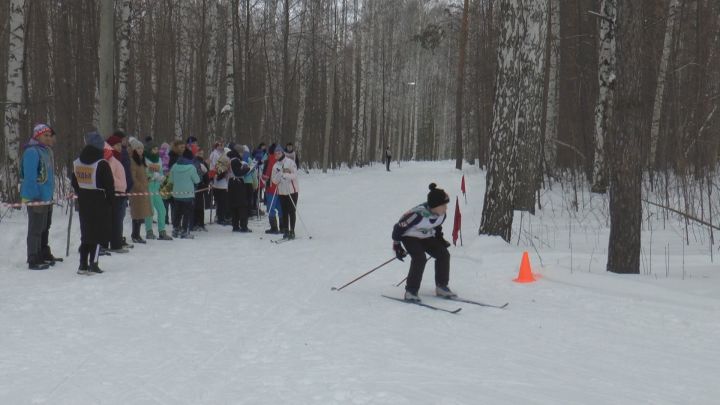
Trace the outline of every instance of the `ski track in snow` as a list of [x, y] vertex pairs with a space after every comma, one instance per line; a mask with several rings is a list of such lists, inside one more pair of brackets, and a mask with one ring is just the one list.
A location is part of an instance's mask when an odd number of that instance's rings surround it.
[[[459, 194], [460, 176], [451, 162], [404, 163], [387, 174], [383, 166], [301, 175], [297, 235], [304, 238], [279, 245], [268, 243], [266, 219], [250, 221], [253, 234], [232, 234], [229, 227], [210, 225], [208, 233], [196, 233], [196, 240], [152, 241], [135, 247], [130, 254], [100, 258], [105, 275], [76, 276], [79, 234], [75, 217], [70, 257], [49, 271], [25, 271], [25, 213], [14, 212], [0, 223], [0, 279], [0, 404], [533, 404], [716, 404], [720, 389], [715, 380], [720, 375], [718, 273], [700, 246], [685, 253], [689, 277], [683, 281], [676, 266], [671, 277], [611, 275], [603, 271], [607, 241], [597, 234], [603, 220], [574, 227], [573, 272], [562, 210], [531, 219], [541, 229], [559, 228], [553, 240], [537, 246], [545, 264], [542, 268], [533, 248], [477, 235], [485, 174], [472, 167], [466, 170], [469, 206], [462, 199], [464, 247], [451, 247], [451, 287], [464, 297], [494, 304], [511, 303], [504, 311], [426, 297], [428, 304], [464, 308], [457, 316], [381, 299], [380, 294], [401, 296], [403, 287], [393, 287], [407, 275], [408, 262], [393, 262], [340, 291], [330, 291], [392, 257], [390, 234], [394, 222], [408, 209], [425, 199], [430, 181], [449, 192], [452, 201], [443, 231], [450, 240], [455, 196]], [[539, 282], [523, 285], [513, 283], [523, 248], [529, 250]], [[55, 208], [51, 245], [56, 256], [64, 253], [67, 218], [63, 210]], [[654, 231], [656, 275], [665, 273], [662, 245], [682, 243], [672, 231]], [[434, 262], [429, 259], [420, 293], [431, 294]]]

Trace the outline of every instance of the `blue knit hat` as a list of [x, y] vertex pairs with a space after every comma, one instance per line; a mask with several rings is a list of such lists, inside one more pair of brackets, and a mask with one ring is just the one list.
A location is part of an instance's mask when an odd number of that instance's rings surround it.
[[94, 147], [99, 150], [103, 151], [105, 142], [101, 135], [97, 132], [93, 131], [94, 132], [87, 133], [84, 138], [85, 144]]

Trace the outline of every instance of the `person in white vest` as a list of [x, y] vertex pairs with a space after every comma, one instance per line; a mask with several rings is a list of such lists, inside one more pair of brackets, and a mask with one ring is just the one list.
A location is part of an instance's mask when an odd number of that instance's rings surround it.
[[435, 259], [435, 273], [436, 295], [448, 298], [456, 296], [448, 287], [449, 279], [450, 254], [448, 250], [450, 243], [443, 238], [442, 225], [446, 218], [449, 197], [445, 191], [437, 188], [436, 183], [431, 183], [429, 187], [430, 191], [427, 196], [427, 201], [406, 212], [394, 226], [392, 234], [393, 246], [397, 259], [402, 261], [409, 253], [411, 261], [405, 289], [405, 300], [412, 301], [420, 301], [418, 293], [427, 259], [426, 253]]
[[115, 191], [113, 174], [108, 162], [103, 159], [104, 139], [96, 132], [91, 132], [84, 137], [86, 145], [81, 152], [79, 158], [73, 162], [73, 171], [71, 182], [77, 198], [77, 207], [79, 212], [81, 236], [79, 274], [102, 273], [97, 261], [100, 245], [108, 243], [111, 237], [112, 219], [112, 207]]
[[297, 167], [294, 161], [286, 157], [283, 149], [278, 145], [275, 150], [276, 162], [272, 169], [271, 182], [277, 186], [277, 193], [279, 197], [282, 210], [282, 214], [280, 220], [280, 225], [284, 239], [295, 239], [296, 208], [298, 200], [299, 187], [297, 176]]

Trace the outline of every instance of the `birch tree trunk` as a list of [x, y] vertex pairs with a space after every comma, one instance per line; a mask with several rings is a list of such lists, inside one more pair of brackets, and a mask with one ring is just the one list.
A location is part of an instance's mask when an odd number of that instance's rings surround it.
[[[233, 4], [237, 5], [237, 1], [229, 1], [227, 5], [228, 9], [225, 22], [230, 24], [219, 29], [225, 29], [225, 50], [226, 54], [225, 59], [224, 73], [225, 99], [220, 113], [222, 122], [222, 133], [220, 135], [225, 139], [229, 139], [233, 131], [233, 123], [238, 117], [234, 114], [235, 110], [235, 85], [236, 75], [236, 71], [234, 61], [235, 45], [234, 30], [233, 26], [237, 11], [232, 10]], [[239, 69], [237, 71], [239, 76]]]
[[207, 61], [205, 75], [205, 107], [206, 133], [198, 134], [204, 138], [210, 134], [217, 135], [217, 123], [218, 111], [217, 104], [218, 100], [217, 96], [218, 82], [218, 37], [220, 28], [218, 22], [218, 8], [221, 6], [217, 0], [213, 0], [209, 2], [209, 7], [207, 21], [207, 31], [205, 31], [207, 46]]
[[601, 5], [599, 55], [599, 70], [598, 74], [599, 86], [599, 94], [595, 112], [595, 150], [593, 166], [592, 192], [599, 193], [605, 193], [608, 185], [605, 146], [608, 140], [608, 133], [612, 125], [614, 91], [616, 75], [616, 39], [615, 34], [616, 12], [616, 0], [603, 0]]
[[548, 12], [550, 20], [548, 31], [548, 54], [547, 73], [548, 81], [546, 109], [545, 117], [544, 144], [543, 148], [546, 173], [553, 173], [555, 169], [557, 157], [558, 124], [559, 116], [559, 90], [560, 42], [560, 0], [549, 0], [548, 5], [549, 9]]
[[500, 236], [509, 243], [511, 236], [515, 195], [517, 148], [517, 133], [520, 122], [520, 104], [521, 98], [520, 83], [522, 79], [522, 66], [520, 66], [520, 47], [526, 33], [520, 21], [522, 5], [516, 0], [503, 0], [498, 13], [502, 25], [498, 33], [498, 67], [492, 129], [490, 141], [490, 156], [486, 178], [486, 189], [479, 233]]
[[129, 41], [130, 37], [131, 21], [131, 0], [123, 0], [121, 7], [121, 17], [119, 33], [119, 56], [117, 107], [117, 111], [116, 115], [118, 128], [128, 129], [128, 68], [130, 53]]
[[663, 100], [665, 92], [665, 85], [667, 78], [667, 74], [670, 57], [674, 40], [674, 34], [677, 16], [680, 10], [680, 5], [679, 0], [670, 0], [666, 25], [662, 54], [658, 71], [658, 77], [654, 102], [650, 134], [650, 147], [648, 167], [652, 169], [655, 167], [655, 162], [659, 137]]
[[456, 99], [456, 124], [455, 133], [456, 131], [455, 146], [456, 169], [461, 171], [463, 162], [463, 133], [462, 129], [463, 105], [463, 91], [465, 84], [465, 64], [468, 30], [468, 18], [469, 0], [464, 0], [462, 23], [460, 33], [459, 48], [458, 69]]
[[641, 155], [641, 141], [647, 134], [650, 122], [644, 113], [643, 83], [648, 79], [648, 71], [640, 67], [652, 58], [652, 48], [647, 42], [648, 33], [646, 27], [650, 11], [655, 4], [654, 0], [617, 0], [617, 90], [614, 101], [616, 108], [613, 115], [613, 135], [611, 140], [610, 161], [610, 231], [607, 270], [611, 272], [629, 274], [639, 274], [641, 239], [641, 218], [642, 214], [641, 197], [642, 170]]
[[518, 8], [518, 23], [520, 31], [524, 33], [520, 45], [518, 62], [520, 70], [520, 102], [516, 135], [518, 144], [517, 177], [515, 187], [514, 209], [535, 213], [536, 192], [539, 188], [542, 180], [541, 162], [543, 157], [540, 153], [544, 128], [543, 112], [545, 111], [543, 99], [544, 93], [544, 65], [547, 36], [547, 0], [537, 1], [520, 1]]
[[114, 49], [114, 4], [113, 0], [101, 0], [100, 5], [100, 24], [99, 55], [100, 77], [98, 90], [100, 103], [99, 112], [99, 125], [100, 133], [107, 137], [112, 133], [113, 127], [113, 105]]
[[334, 102], [336, 74], [336, 37], [333, 26], [331, 34], [331, 51], [327, 71], [328, 79], [327, 98], [327, 102], [324, 133], [323, 158], [323, 163], [322, 168], [323, 174], [327, 172], [329, 162], [330, 142], [332, 127], [332, 123], [334, 112]]
[[8, 199], [15, 200], [18, 194], [18, 189], [13, 185], [18, 184], [19, 172], [19, 148], [20, 138], [19, 129], [21, 117], [21, 112], [24, 108], [24, 80], [23, 76], [25, 39], [25, 0], [11, 0], [9, 14], [9, 29], [6, 100], [4, 119], [5, 150], [6, 156], [4, 171], [0, 177], [2, 181], [2, 190]]

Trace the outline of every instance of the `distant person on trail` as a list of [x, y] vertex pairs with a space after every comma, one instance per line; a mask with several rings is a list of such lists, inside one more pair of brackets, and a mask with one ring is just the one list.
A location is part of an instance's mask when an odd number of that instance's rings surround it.
[[443, 238], [442, 225], [445, 220], [449, 201], [449, 197], [445, 191], [437, 188], [436, 183], [431, 183], [429, 187], [430, 191], [427, 196], [427, 202], [419, 205], [406, 212], [394, 226], [392, 234], [393, 246], [397, 259], [402, 261], [408, 254], [412, 257], [405, 289], [404, 300], [420, 302], [418, 293], [427, 259], [426, 253], [435, 258], [435, 273], [436, 295], [442, 297], [449, 298], [457, 296], [448, 288], [449, 276], [450, 254], [448, 250], [450, 243]]
[[390, 169], [390, 165], [392, 157], [391, 151], [390, 150], [390, 146], [386, 147], [385, 154], [386, 169], [389, 173]]

